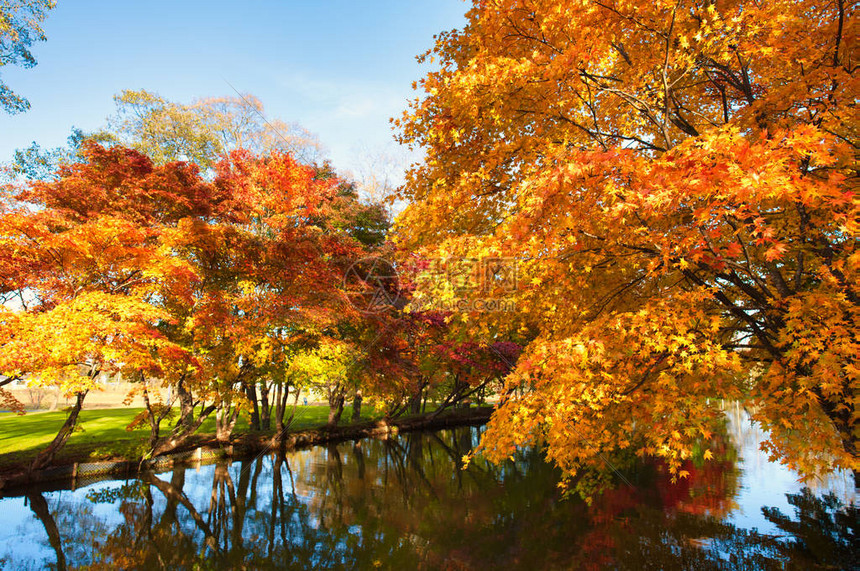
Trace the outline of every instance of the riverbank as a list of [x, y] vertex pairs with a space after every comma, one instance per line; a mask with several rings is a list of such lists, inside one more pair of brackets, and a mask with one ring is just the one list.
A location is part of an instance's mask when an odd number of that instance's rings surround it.
[[[145, 421], [132, 431], [127, 428], [136, 417], [145, 410], [141, 407], [124, 407], [107, 409], [86, 409], [81, 412], [76, 430], [54, 460], [59, 464], [65, 464], [114, 460], [138, 457], [145, 453], [149, 434], [149, 425]], [[31, 412], [24, 415], [6, 414], [0, 415], [0, 473], [18, 465], [25, 465], [53, 440], [68, 415], [65, 411]], [[324, 405], [298, 405], [291, 429], [297, 431], [318, 427], [326, 423], [329, 409]], [[215, 431], [215, 418], [209, 418], [198, 430], [200, 436], [194, 440], [195, 445], [212, 438]], [[235, 435], [251, 432], [247, 416], [241, 415], [234, 430]], [[381, 415], [369, 407], [364, 407], [360, 421], [377, 420]], [[352, 419], [352, 408], [346, 406], [343, 419]]]
[[381, 419], [362, 422], [332, 428], [324, 426], [288, 432], [278, 444], [272, 432], [238, 433], [226, 447], [210, 434], [201, 434], [181, 449], [167, 455], [145, 460], [138, 456], [117, 456], [95, 461], [80, 461], [73, 456], [64, 456], [58, 464], [30, 474], [26, 473], [26, 463], [7, 464], [0, 473], [0, 496], [15, 495], [16, 489], [48, 484], [52, 487], [73, 487], [80, 485], [79, 480], [94, 481], [102, 479], [134, 475], [142, 471], [168, 469], [176, 465], [206, 463], [222, 458], [239, 458], [266, 453], [277, 449], [289, 451], [311, 447], [315, 445], [368, 438], [386, 438], [393, 434], [424, 430], [432, 430], [458, 426], [480, 425], [488, 421], [493, 407], [480, 407], [447, 411], [439, 415], [427, 414], [387, 420]]

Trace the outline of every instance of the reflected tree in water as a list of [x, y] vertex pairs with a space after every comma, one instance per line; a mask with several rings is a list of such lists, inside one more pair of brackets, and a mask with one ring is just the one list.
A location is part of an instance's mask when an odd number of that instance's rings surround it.
[[[817, 497], [808, 491], [788, 496], [795, 513], [790, 517], [771, 507], [764, 510], [765, 517], [782, 531], [778, 537], [740, 528], [724, 521], [738, 490], [737, 471], [731, 459], [690, 465], [690, 478], [682, 485], [673, 485], [663, 465], [641, 463], [623, 481], [596, 497], [591, 505], [558, 489], [558, 470], [544, 462], [539, 450], [523, 449], [513, 461], [497, 465], [474, 460], [463, 470], [462, 456], [478, 442], [479, 430], [460, 429], [429, 434], [415, 433], [385, 440], [368, 440], [203, 467], [197, 472], [180, 468], [167, 475], [144, 474], [138, 481], [89, 493], [85, 502], [58, 501], [50, 510], [42, 494], [30, 494], [28, 503], [45, 530], [54, 560], [44, 563], [55, 568], [124, 569], [308, 568], [515, 569], [619, 568], [624, 569], [693, 568], [697, 569], [844, 568], [854, 563], [858, 511], [831, 496]], [[95, 503], [113, 504], [117, 512], [110, 518]]]

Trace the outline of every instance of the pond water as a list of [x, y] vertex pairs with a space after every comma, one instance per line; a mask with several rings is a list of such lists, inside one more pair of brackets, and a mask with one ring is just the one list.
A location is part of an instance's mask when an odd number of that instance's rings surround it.
[[717, 461], [689, 463], [690, 478], [672, 485], [664, 467], [655, 461], [619, 468], [623, 475], [589, 505], [576, 497], [566, 497], [557, 485], [559, 474], [533, 450], [525, 450], [516, 460], [497, 467], [478, 460], [461, 470], [461, 459], [478, 441], [481, 429], [465, 428], [318, 447], [277, 457], [271, 454], [248, 460], [189, 467], [127, 480], [84, 483], [74, 490], [36, 491], [0, 500], [0, 561], [6, 569], [80, 568], [97, 569], [571, 569], [586, 568], [673, 569], [850, 568], [857, 560], [858, 512], [852, 475], [836, 474], [810, 491], [796, 482], [796, 476], [757, 452], [762, 437], [741, 410], [730, 411]]

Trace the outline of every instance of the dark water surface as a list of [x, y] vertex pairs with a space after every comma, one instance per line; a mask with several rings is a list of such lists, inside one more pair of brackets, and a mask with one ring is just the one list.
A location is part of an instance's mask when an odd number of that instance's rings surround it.
[[107, 569], [574, 569], [586, 568], [671, 569], [851, 568], [857, 560], [858, 513], [852, 476], [839, 473], [811, 490], [800, 488], [795, 475], [765, 459], [756, 449], [763, 435], [750, 426], [741, 410], [730, 414], [717, 462], [690, 461], [690, 478], [672, 485], [664, 468], [655, 461], [621, 469], [625, 476], [589, 505], [577, 498], [565, 498], [557, 486], [559, 474], [530, 449], [515, 460], [499, 467], [478, 461], [461, 470], [461, 459], [478, 441], [480, 429], [467, 428], [318, 447], [279, 458], [274, 456], [188, 468], [122, 481], [106, 481], [67, 490], [0, 499], [0, 561], [8, 569], [78, 568]]

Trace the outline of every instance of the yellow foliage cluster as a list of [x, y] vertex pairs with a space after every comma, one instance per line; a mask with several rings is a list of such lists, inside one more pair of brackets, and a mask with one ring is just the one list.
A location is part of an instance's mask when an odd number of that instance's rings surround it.
[[[570, 474], [607, 451], [627, 449], [666, 458], [675, 473], [696, 442], [707, 438], [720, 415], [716, 399], [740, 399], [752, 407], [755, 419], [771, 430], [770, 452], [808, 475], [836, 467], [860, 469], [857, 366], [859, 297], [857, 240], [860, 205], [857, 195], [857, 23], [847, 2], [836, 0], [724, 1], [476, 0], [464, 29], [441, 34], [431, 53], [441, 64], [416, 87], [424, 92], [397, 123], [402, 141], [425, 150], [427, 159], [410, 171], [400, 197], [412, 203], [397, 221], [399, 243], [430, 258], [500, 256], [519, 259], [519, 287], [506, 295], [516, 304], [514, 312], [458, 316], [475, 334], [490, 338], [505, 330], [533, 338], [508, 381], [509, 395], [494, 417], [481, 447], [493, 459], [503, 459], [524, 442], [543, 442], [550, 457]], [[444, 284], [422, 284], [419, 296], [445, 290]]]

